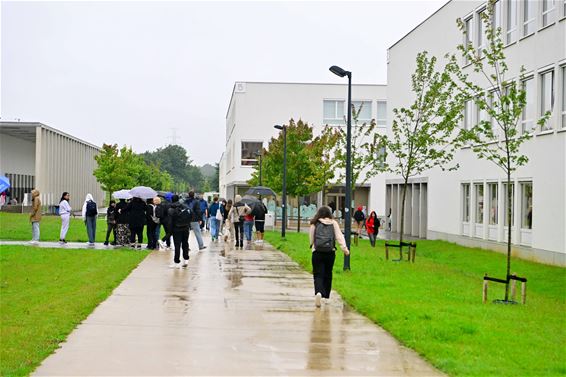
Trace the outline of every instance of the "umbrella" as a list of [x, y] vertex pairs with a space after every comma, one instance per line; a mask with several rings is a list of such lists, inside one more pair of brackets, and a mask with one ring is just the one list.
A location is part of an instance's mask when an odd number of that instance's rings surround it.
[[246, 193], [248, 195], [255, 195], [270, 196], [268, 195], [276, 196], [275, 192], [270, 188], [269, 187], [261, 186], [257, 186], [249, 189]]
[[153, 198], [157, 196], [157, 192], [151, 188], [149, 187], [142, 186], [138, 186], [133, 188], [128, 192], [133, 196], [131, 197], [135, 197], [146, 200], [147, 199]]
[[252, 210], [253, 210], [256, 205], [260, 203], [261, 203], [259, 199], [253, 196], [249, 195], [245, 195], [242, 199], [241, 202], [248, 205]]
[[132, 196], [129, 192], [129, 190], [124, 189], [122, 190], [116, 191], [112, 193], [112, 197], [113, 197], [116, 199], [131, 199], [132, 197]]
[[4, 176], [0, 176], [0, 193], [5, 191], [6, 190], [11, 187], [10, 183], [9, 178], [8, 178]]

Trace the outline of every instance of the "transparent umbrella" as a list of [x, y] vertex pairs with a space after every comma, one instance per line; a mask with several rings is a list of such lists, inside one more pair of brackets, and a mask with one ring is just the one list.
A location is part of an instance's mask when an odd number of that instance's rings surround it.
[[129, 191], [129, 190], [124, 189], [122, 190], [116, 191], [112, 193], [112, 197], [116, 199], [131, 199], [132, 197], [132, 196]]
[[140, 198], [145, 200], [148, 199], [153, 198], [157, 196], [157, 192], [151, 188], [149, 187], [142, 186], [138, 186], [129, 190], [129, 194], [131, 194], [133, 198], [134, 197]]

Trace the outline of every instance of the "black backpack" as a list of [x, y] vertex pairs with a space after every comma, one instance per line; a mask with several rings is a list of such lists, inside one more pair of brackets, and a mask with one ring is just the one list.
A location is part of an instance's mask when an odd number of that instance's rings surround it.
[[175, 217], [174, 224], [178, 227], [185, 227], [190, 226], [191, 220], [192, 222], [192, 213], [191, 209], [184, 205], [182, 205], [175, 208]]
[[315, 227], [314, 238], [314, 246], [316, 251], [323, 252], [335, 252], [335, 242], [334, 225], [332, 224], [327, 225], [320, 222], [318, 222]]
[[95, 202], [91, 200], [87, 202], [86, 207], [86, 216], [95, 216], [98, 214], [97, 210], [97, 206]]

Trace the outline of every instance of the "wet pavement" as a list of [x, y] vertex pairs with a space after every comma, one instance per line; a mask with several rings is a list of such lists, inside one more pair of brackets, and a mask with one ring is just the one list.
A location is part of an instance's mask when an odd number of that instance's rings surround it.
[[386, 332], [344, 304], [337, 293], [333, 292], [331, 301], [320, 308], [314, 306], [312, 277], [286, 256], [266, 244], [263, 250], [231, 250], [219, 243], [199, 252], [191, 251], [188, 268], [179, 270], [168, 268], [172, 257], [170, 252], [152, 252], [93, 313], [70, 334], [66, 342], [35, 371], [34, 375], [160, 375], [342, 375], [430, 376], [442, 375], [410, 350], [402, 346]]

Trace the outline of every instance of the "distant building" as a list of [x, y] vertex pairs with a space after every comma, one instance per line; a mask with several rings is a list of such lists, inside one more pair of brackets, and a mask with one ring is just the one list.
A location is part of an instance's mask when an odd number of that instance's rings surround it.
[[33, 188], [37, 188], [41, 194], [42, 205], [50, 207], [58, 205], [62, 192], [67, 191], [71, 194], [70, 204], [74, 210], [79, 210], [82, 206], [86, 194], [91, 193], [96, 201], [102, 206], [104, 198], [104, 193], [93, 174], [96, 164], [94, 158], [99, 152], [101, 148], [37, 122], [14, 122], [0, 121], [0, 174], [8, 177], [12, 185], [11, 191], [12, 197], [17, 197], [20, 203], [24, 200], [25, 194], [29, 194]]
[[[220, 197], [233, 198], [237, 194], [242, 194], [249, 188], [247, 181], [251, 178], [252, 168], [258, 164], [258, 159], [255, 153], [267, 147], [270, 139], [277, 136], [280, 131], [273, 127], [277, 124], [287, 124], [292, 117], [296, 121], [301, 119], [313, 127], [315, 135], [319, 134], [325, 125], [344, 127], [344, 117], [347, 105], [347, 84], [278, 83], [274, 82], [235, 82], [226, 117], [226, 146], [219, 165]], [[352, 100], [357, 109], [362, 108], [359, 119], [360, 124], [375, 119], [379, 130], [386, 131], [386, 111], [387, 105], [385, 85], [359, 85], [352, 85]], [[316, 193], [305, 199], [306, 204], [331, 205], [344, 213], [345, 199], [344, 183], [338, 183], [329, 190], [323, 199], [322, 193]], [[369, 205], [369, 182], [357, 185], [355, 192], [355, 204]]]
[[[513, 217], [511, 223], [514, 254], [525, 258], [566, 266], [566, 1], [501, 0], [496, 2], [494, 20], [501, 29], [509, 70], [505, 79], [515, 79], [527, 91], [527, 104], [521, 119], [521, 132], [530, 132], [534, 136], [521, 147], [529, 159], [528, 164], [513, 173]], [[407, 235], [439, 239], [504, 251], [508, 225], [506, 217], [506, 178], [502, 170], [489, 161], [479, 159], [468, 145], [456, 153], [455, 160], [461, 168], [453, 173], [434, 169], [409, 181], [404, 229]], [[486, 44], [485, 31], [480, 19], [487, 6], [485, 1], [450, 1], [388, 49], [388, 110], [391, 117], [391, 109], [409, 106], [413, 101], [410, 82], [418, 52], [425, 51], [440, 58], [450, 51], [456, 53], [456, 46], [467, 40], [477, 48]], [[401, 177], [381, 175], [372, 180], [372, 202], [387, 211], [391, 208], [393, 215], [392, 231], [400, 231]], [[486, 115], [470, 101], [466, 106], [462, 127], [468, 128]], [[465, 70], [478, 85], [490, 90], [484, 78], [467, 65]], [[536, 124], [536, 120], [549, 109], [553, 115], [543, 127]], [[456, 22], [458, 18], [462, 19], [466, 29], [464, 35], [457, 29]], [[520, 66], [525, 68], [525, 75], [521, 77]]]

